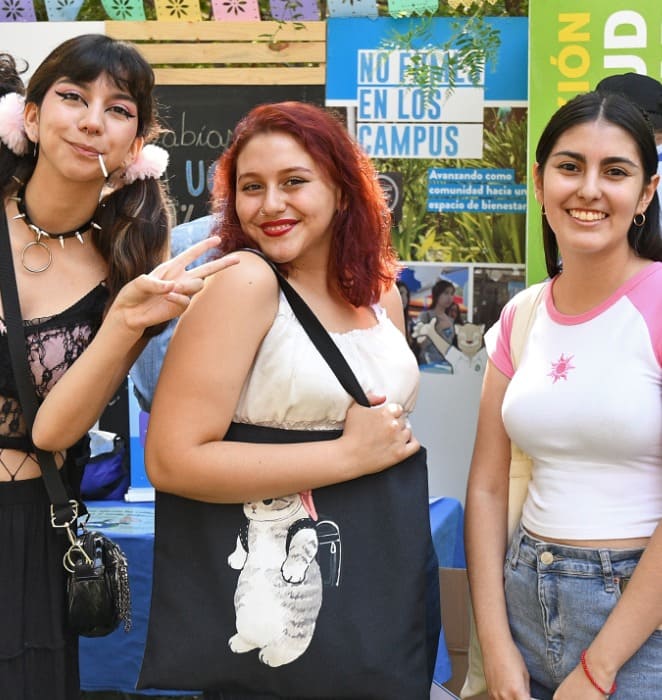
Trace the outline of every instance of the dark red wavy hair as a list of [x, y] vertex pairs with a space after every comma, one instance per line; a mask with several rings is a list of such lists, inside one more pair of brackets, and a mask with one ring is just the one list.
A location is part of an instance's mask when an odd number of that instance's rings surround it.
[[254, 247], [255, 243], [241, 229], [235, 206], [237, 159], [242, 150], [254, 136], [268, 132], [283, 132], [296, 139], [338, 189], [341, 194], [340, 204], [332, 222], [332, 237], [328, 276], [336, 282], [339, 293], [354, 306], [364, 306], [377, 301], [383, 292], [395, 283], [397, 261], [391, 242], [391, 217], [372, 162], [361, 148], [351, 137], [337, 116], [322, 108], [308, 103], [290, 101], [256, 106], [236, 126], [231, 144], [220, 157], [215, 171], [212, 195], [213, 208], [220, 216], [215, 232], [221, 236], [220, 248], [223, 254], [247, 247]]

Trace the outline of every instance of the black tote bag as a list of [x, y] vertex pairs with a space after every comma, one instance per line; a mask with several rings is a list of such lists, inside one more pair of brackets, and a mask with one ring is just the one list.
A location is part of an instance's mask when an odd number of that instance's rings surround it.
[[[270, 499], [254, 504], [209, 504], [157, 491], [156, 503], [154, 574], [148, 635], [138, 689], [213, 690], [242, 693], [269, 693], [287, 698], [310, 698], [380, 700], [428, 700], [440, 626], [438, 572], [430, 532], [426, 454], [423, 448], [409, 459], [380, 473], [314, 490], [311, 500], [306, 494]], [[368, 402], [340, 352], [309, 309], [302, 312], [296, 294], [283, 278], [279, 281], [302, 324], [320, 350], [346, 387], [364, 406]], [[248, 442], [279, 443], [337, 439], [339, 431], [292, 431], [233, 423], [224, 439]]]

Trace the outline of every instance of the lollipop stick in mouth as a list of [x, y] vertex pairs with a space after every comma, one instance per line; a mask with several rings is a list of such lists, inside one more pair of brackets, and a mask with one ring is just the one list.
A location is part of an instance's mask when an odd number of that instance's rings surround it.
[[98, 155], [99, 164], [103, 174], [105, 179], [107, 179], [109, 174], [103, 158], [103, 156], [100, 152]]

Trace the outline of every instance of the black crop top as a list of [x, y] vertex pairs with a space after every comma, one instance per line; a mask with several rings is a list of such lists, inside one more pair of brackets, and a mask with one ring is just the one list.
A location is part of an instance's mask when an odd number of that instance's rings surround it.
[[[108, 295], [107, 287], [102, 282], [67, 309], [55, 315], [31, 320], [23, 320], [29, 355], [29, 363], [38, 400], [43, 400], [53, 386], [87, 347], [100, 327]], [[0, 316], [0, 450], [7, 448], [29, 452], [31, 447], [19, 402], [10, 359], [6, 324]]]

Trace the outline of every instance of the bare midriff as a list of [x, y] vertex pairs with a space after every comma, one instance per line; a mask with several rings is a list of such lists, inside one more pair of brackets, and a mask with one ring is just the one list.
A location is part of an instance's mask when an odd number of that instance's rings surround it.
[[[41, 470], [34, 454], [28, 454], [19, 450], [5, 448], [0, 451], [0, 482], [11, 481], [17, 481], [36, 478], [41, 476]], [[55, 454], [56, 466], [61, 467], [64, 461], [62, 454]]]

